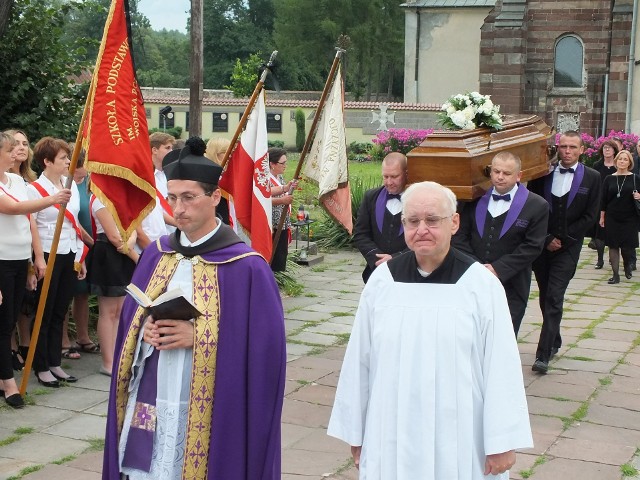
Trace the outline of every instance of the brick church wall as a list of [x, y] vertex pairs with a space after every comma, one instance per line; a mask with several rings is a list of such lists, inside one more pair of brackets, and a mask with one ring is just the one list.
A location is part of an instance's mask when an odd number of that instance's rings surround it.
[[[602, 123], [604, 80], [609, 59], [610, 65], [607, 129], [624, 130], [626, 102], [628, 58], [632, 14], [624, 12], [612, 14], [612, 0], [572, 0], [561, 2], [554, 0], [498, 0], [495, 8], [486, 19], [482, 32], [480, 70], [481, 92], [491, 94], [494, 102], [501, 105], [503, 113], [535, 113], [551, 125], [564, 127], [568, 118], [577, 122], [581, 131], [599, 136]], [[555, 44], [558, 38], [566, 34], [573, 34], [580, 38], [584, 47], [584, 87], [577, 89], [558, 89], [553, 86]], [[512, 13], [505, 22], [505, 11], [520, 12], [520, 17]], [[610, 39], [610, 24], [613, 28]]]

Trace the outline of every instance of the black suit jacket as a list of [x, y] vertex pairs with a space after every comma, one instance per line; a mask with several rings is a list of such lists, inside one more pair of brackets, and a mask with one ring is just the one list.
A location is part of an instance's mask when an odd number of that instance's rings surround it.
[[553, 171], [545, 176], [529, 182], [528, 186], [529, 190], [545, 198], [551, 209], [549, 217], [547, 235], [545, 246], [549, 244], [557, 234], [552, 231], [554, 223], [558, 221], [558, 218], [562, 218], [567, 234], [565, 238], [560, 238], [563, 245], [563, 250], [573, 247], [577, 250], [581, 249], [583, 240], [586, 233], [596, 220], [600, 206], [601, 184], [600, 174], [596, 171], [579, 163], [577, 169], [583, 168], [580, 180], [578, 169], [575, 173], [568, 202], [563, 212], [554, 211], [552, 207], [552, 200], [551, 189], [553, 178]]
[[354, 228], [353, 240], [356, 247], [361, 253], [367, 262], [367, 266], [363, 274], [363, 279], [366, 281], [371, 272], [376, 268], [375, 264], [378, 259], [375, 255], [383, 253], [393, 255], [398, 254], [407, 249], [403, 234], [400, 233], [400, 214], [395, 216], [393, 225], [385, 224], [381, 233], [376, 222], [376, 202], [384, 187], [378, 188], [369, 190], [365, 193], [359, 209], [357, 219]]
[[[526, 188], [521, 186], [521, 193], [516, 195], [527, 195], [516, 218], [510, 219], [507, 212], [507, 221], [512, 225], [506, 225], [505, 232], [495, 232], [490, 239], [482, 226], [482, 233], [478, 228], [476, 210], [484, 207], [488, 221], [491, 215], [486, 211], [488, 202], [482, 202], [482, 198], [466, 204], [462, 210], [459, 229], [452, 239], [452, 244], [456, 247], [483, 263], [490, 263], [503, 283], [519, 274], [526, 274], [530, 282], [530, 266], [542, 251], [547, 233], [549, 207], [543, 198], [531, 192], [527, 192]], [[513, 200], [510, 208], [518, 208]]]

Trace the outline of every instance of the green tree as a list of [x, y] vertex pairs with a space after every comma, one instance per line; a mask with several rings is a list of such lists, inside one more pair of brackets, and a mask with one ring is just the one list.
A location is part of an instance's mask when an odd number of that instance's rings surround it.
[[306, 138], [305, 127], [306, 120], [304, 112], [302, 109], [298, 108], [295, 112], [296, 134], [296, 146], [297, 150], [301, 152], [303, 150]]
[[0, 63], [6, 66], [1, 77], [5, 88], [0, 89], [0, 128], [19, 127], [25, 129], [31, 138], [36, 139], [49, 135], [69, 139], [75, 138], [87, 90], [87, 83], [78, 83], [77, 78], [88, 71], [89, 65], [81, 59], [86, 50], [80, 40], [74, 39], [64, 42], [63, 37], [66, 17], [72, 8], [77, 8], [78, 4], [74, 2], [57, 5], [45, 0], [22, 0], [13, 5], [9, 23], [0, 48]]
[[235, 97], [249, 97], [253, 92], [258, 80], [259, 69], [262, 63], [260, 56], [260, 52], [250, 55], [248, 60], [243, 63], [237, 58], [231, 77], [231, 85], [223, 87], [232, 91]]
[[230, 80], [237, 59], [248, 59], [252, 53], [260, 51], [271, 51], [273, 45], [268, 18], [263, 18], [269, 14], [269, 2], [265, 0], [257, 0], [246, 2], [242, 0], [208, 0], [204, 5], [203, 20], [204, 30], [203, 34], [204, 52], [204, 88], [220, 88]]
[[274, 26], [274, 41], [282, 57], [282, 66], [279, 77], [284, 89], [320, 90], [323, 86], [333, 57], [336, 40], [340, 34], [347, 34], [353, 41], [345, 57], [346, 73], [346, 89], [355, 94], [356, 98], [372, 99], [381, 93], [401, 98], [403, 86], [404, 13], [396, 0], [274, 0], [276, 19]]

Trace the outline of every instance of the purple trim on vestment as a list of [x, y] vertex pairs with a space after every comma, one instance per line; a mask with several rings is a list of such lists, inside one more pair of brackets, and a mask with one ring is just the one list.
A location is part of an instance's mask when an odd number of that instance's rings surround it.
[[[567, 207], [569, 207], [577, 194], [583, 179], [585, 170], [583, 165], [579, 161], [575, 168], [575, 172], [574, 173], [567, 203]], [[554, 172], [548, 175], [544, 184], [544, 197], [550, 205], [550, 211], [553, 207], [552, 196], [552, 190], [553, 180], [555, 169]]]
[[[149, 472], [151, 464], [153, 449], [153, 441], [155, 433], [155, 410], [157, 395], [157, 371], [159, 351], [155, 349], [149, 358], [145, 358], [144, 374], [139, 385], [136, 403], [146, 406], [140, 409], [136, 408], [135, 416], [138, 411], [147, 408], [153, 411], [152, 418], [146, 419], [139, 428], [134, 426], [135, 419], [132, 420], [132, 424], [127, 437], [122, 465], [125, 467], [133, 468]], [[147, 422], [152, 422], [153, 426], [147, 426]]]
[[[253, 255], [239, 260], [220, 264], [218, 268], [218, 281], [220, 297], [220, 315], [215, 387], [209, 455], [207, 461], [207, 479], [262, 480], [279, 480], [281, 476], [281, 414], [284, 391], [286, 356], [283, 310], [278, 289], [269, 266], [262, 257]], [[116, 417], [116, 375], [113, 376], [110, 394], [102, 475], [103, 480], [120, 480], [118, 460], [118, 437]], [[144, 290], [149, 282], [152, 272], [162, 256], [155, 241], [144, 252], [131, 281]], [[124, 302], [115, 350], [117, 361], [137, 306], [128, 296]], [[253, 251], [243, 243], [239, 243], [202, 255], [207, 262], [222, 262]], [[160, 244], [163, 250], [171, 251], [166, 237], [161, 237]], [[118, 365], [114, 365], [114, 372], [118, 372]]]
[[[384, 217], [389, 193], [387, 189], [383, 187], [377, 197], [375, 206], [376, 224], [381, 234], [383, 230]], [[400, 227], [398, 236], [403, 235], [404, 231], [402, 223]]]
[[[509, 230], [513, 224], [514, 224], [522, 210], [528, 196], [528, 192], [527, 188], [520, 184], [517, 189], [508, 211], [508, 213], [502, 228], [499, 239]], [[479, 200], [476, 206], [476, 210], [475, 214], [477, 230], [481, 239], [484, 235], [484, 228], [488, 211], [488, 207], [493, 189], [489, 189]]]

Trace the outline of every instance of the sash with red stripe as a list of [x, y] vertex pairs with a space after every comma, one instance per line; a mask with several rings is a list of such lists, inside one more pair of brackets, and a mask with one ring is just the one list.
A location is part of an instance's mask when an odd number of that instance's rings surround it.
[[162, 194], [156, 189], [157, 198], [158, 198], [161, 205], [163, 209], [169, 216], [173, 217], [173, 213], [172, 209]]
[[[72, 213], [65, 209], [64, 214], [65, 218], [70, 222], [75, 231], [83, 246], [82, 254], [79, 261], [80, 263], [84, 262], [86, 256], [89, 250], [82, 238], [82, 234]], [[43, 198], [50, 196], [42, 186], [36, 182], [30, 184], [40, 193]], [[57, 203], [52, 206], [59, 210], [60, 207]]]
[[[9, 193], [1, 186], [0, 185], [0, 190], [6, 195], [10, 198], [17, 202], [19, 202], [21, 201]], [[30, 214], [28, 213], [27, 212], [26, 216], [29, 221], [30, 219]]]

